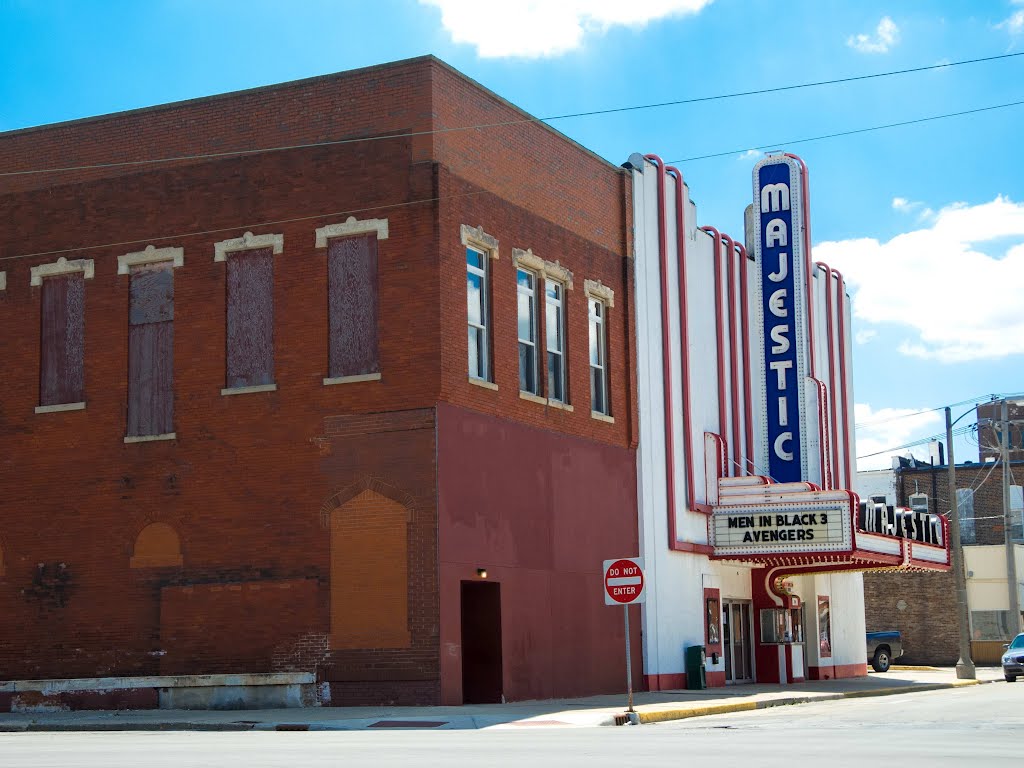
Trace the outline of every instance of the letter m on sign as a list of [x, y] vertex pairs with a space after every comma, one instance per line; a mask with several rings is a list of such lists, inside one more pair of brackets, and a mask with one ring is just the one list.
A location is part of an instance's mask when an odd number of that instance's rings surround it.
[[776, 183], [763, 186], [761, 190], [761, 212], [764, 213], [790, 209], [790, 193], [788, 185], [784, 183]]

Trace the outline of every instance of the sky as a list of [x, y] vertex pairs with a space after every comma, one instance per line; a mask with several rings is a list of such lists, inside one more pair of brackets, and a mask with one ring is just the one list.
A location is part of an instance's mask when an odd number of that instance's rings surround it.
[[[418, 0], [333, 1], [205, 0], [0, 0], [0, 131], [131, 109], [433, 54], [538, 118], [547, 118], [944, 65], [931, 70], [835, 84], [549, 121], [551, 125], [616, 165], [635, 152], [655, 153], [681, 168], [697, 205], [699, 223], [742, 234], [742, 211], [751, 199], [751, 173], [763, 149], [791, 151], [802, 156], [810, 169], [813, 257], [844, 272], [852, 298], [858, 469], [886, 468], [897, 447], [944, 431], [942, 406], [953, 405], [954, 420], [988, 395], [1024, 393], [1024, 102], [1024, 86], [1024, 54], [1024, 32], [1024, 0], [862, 0], [856, 3], [833, 0]], [[826, 139], [804, 139], [991, 107], [986, 111]], [[977, 443], [969, 432], [954, 443], [956, 461], [977, 460]], [[955, 62], [996, 56], [1007, 58], [970, 64]], [[973, 424], [973, 411], [956, 426]]]

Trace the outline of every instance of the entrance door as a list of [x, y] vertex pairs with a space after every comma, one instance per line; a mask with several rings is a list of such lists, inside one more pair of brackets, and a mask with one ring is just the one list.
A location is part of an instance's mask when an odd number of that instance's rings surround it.
[[727, 684], [746, 683], [752, 682], [754, 676], [752, 658], [753, 645], [752, 622], [752, 604], [748, 601], [723, 600], [723, 649]]
[[463, 581], [461, 585], [462, 686], [464, 703], [501, 703], [503, 691], [501, 629], [500, 584], [493, 582], [473, 582]]

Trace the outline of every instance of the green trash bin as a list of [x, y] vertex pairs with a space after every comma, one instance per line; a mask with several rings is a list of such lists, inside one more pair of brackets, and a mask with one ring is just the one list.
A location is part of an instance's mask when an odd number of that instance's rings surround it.
[[705, 666], [705, 650], [704, 646], [690, 646], [685, 649], [685, 667], [687, 688], [694, 690], [702, 690], [707, 688]]

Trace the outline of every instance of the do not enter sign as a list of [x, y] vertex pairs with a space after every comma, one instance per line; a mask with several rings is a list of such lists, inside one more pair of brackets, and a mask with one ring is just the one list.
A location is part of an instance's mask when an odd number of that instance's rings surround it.
[[645, 583], [642, 558], [620, 558], [613, 560], [606, 560], [603, 565], [606, 605], [625, 605], [646, 602]]

